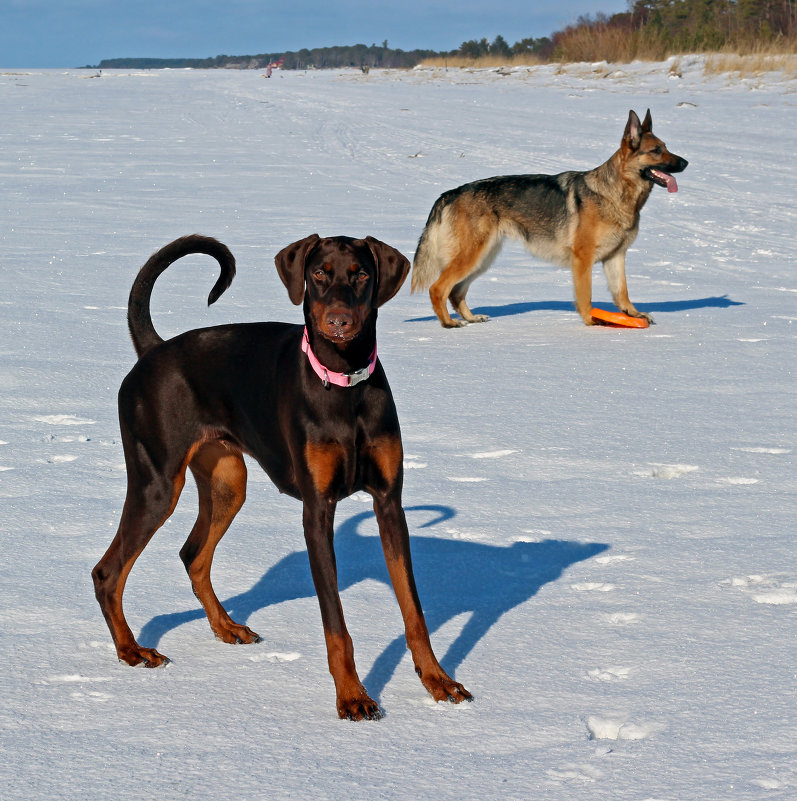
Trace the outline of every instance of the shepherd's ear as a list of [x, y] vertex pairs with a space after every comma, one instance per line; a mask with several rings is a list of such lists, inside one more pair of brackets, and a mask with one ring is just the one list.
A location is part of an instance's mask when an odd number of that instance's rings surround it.
[[642, 125], [636, 113], [631, 109], [623, 136], [623, 140], [632, 150], [636, 150], [640, 147], [642, 132]]
[[652, 130], [652, 119], [650, 109], [648, 109], [646, 115], [642, 124], [642, 133], [650, 133]]
[[410, 262], [403, 254], [396, 249], [368, 235], [365, 240], [371, 250], [377, 266], [378, 274], [378, 289], [376, 305], [381, 306], [393, 297], [399, 290], [406, 278], [410, 268]]
[[282, 249], [275, 257], [275, 263], [279, 275], [288, 292], [291, 302], [296, 305], [301, 304], [304, 296], [305, 286], [304, 268], [308, 254], [320, 239], [319, 234], [313, 234], [289, 245]]

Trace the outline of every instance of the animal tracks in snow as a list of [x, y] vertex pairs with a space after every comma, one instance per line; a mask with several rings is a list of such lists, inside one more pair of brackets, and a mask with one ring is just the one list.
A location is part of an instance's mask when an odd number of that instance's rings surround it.
[[611, 554], [607, 555], [601, 556], [595, 558], [596, 563], [603, 565], [613, 564], [619, 562], [632, 561], [634, 557], [624, 554]]
[[[631, 713], [616, 712], [590, 713], [582, 718], [589, 740], [618, 742], [643, 740], [668, 727], [660, 721], [635, 719]], [[622, 697], [621, 685], [633, 683], [639, 668], [620, 663], [615, 665], [610, 663], [585, 669], [583, 676], [584, 680], [598, 685], [616, 685]], [[591, 595], [593, 604], [616, 603], [623, 593], [622, 583], [603, 580], [583, 581], [569, 585], [572, 591]], [[594, 564], [610, 571], [623, 571], [634, 559], [632, 555], [620, 553], [608, 553], [595, 558]], [[603, 616], [604, 625], [622, 627], [640, 623], [643, 619], [641, 614], [631, 611], [616, 611]], [[561, 780], [569, 771], [549, 771], [549, 778]], [[593, 697], [597, 703], [604, 703], [606, 690], [595, 692]], [[626, 649], [621, 644], [617, 654], [624, 653]], [[606, 601], [600, 600], [600, 594], [606, 594]], [[623, 639], [622, 628], [617, 636]]]
[[592, 765], [586, 764], [579, 765], [573, 764], [567, 764], [559, 768], [547, 770], [548, 778], [557, 783], [570, 783], [591, 784], [604, 777], [604, 773]]
[[[647, 469], [634, 471], [633, 474], [644, 478], [653, 478], [663, 480], [679, 479], [694, 473], [701, 471], [701, 466], [687, 463], [672, 463], [650, 462]], [[742, 454], [772, 456], [791, 454], [792, 448], [788, 447], [768, 446], [732, 446], [729, 450]], [[760, 479], [754, 476], [744, 475], [713, 476], [710, 480], [719, 485], [738, 487], [750, 486], [759, 483]]]
[[68, 463], [77, 460], [79, 457], [73, 454], [57, 454], [45, 460], [47, 464], [57, 464]]
[[616, 589], [616, 585], [606, 582], [583, 582], [571, 585], [571, 589], [581, 592], [611, 592]]
[[797, 581], [785, 580], [776, 575], [749, 575], [740, 577], [734, 577], [726, 580], [721, 584], [739, 589], [757, 603], [773, 605], [797, 604]]
[[[42, 465], [66, 465], [80, 460], [82, 452], [81, 447], [87, 446], [118, 449], [119, 442], [116, 438], [98, 439], [79, 429], [97, 424], [97, 420], [68, 413], [55, 413], [34, 416], [30, 418], [34, 423], [42, 424], [45, 428], [39, 430], [38, 440], [44, 447], [32, 462]], [[92, 464], [106, 468], [110, 466], [113, 470], [124, 470], [124, 466], [121, 462], [110, 465], [97, 458], [95, 452]]]
[[62, 674], [51, 676], [41, 682], [45, 685], [60, 684], [71, 684], [94, 683], [111, 681], [110, 677], [87, 677], [80, 674]]
[[69, 414], [53, 414], [33, 417], [34, 421], [44, 423], [50, 425], [66, 425], [70, 426], [85, 425], [92, 425], [97, 424], [95, 420], [84, 418]]
[[43, 442], [75, 443], [74, 442], [86, 443], [90, 441], [90, 437], [83, 435], [58, 435], [50, 434], [42, 439]]
[[731, 450], [754, 454], [783, 455], [791, 452], [791, 448], [775, 447], [732, 447]]
[[607, 616], [607, 619], [610, 624], [618, 626], [624, 626], [633, 624], [642, 621], [642, 615], [638, 613], [628, 612], [616, 612], [618, 613], [613, 613]]
[[608, 717], [588, 716], [586, 724], [590, 739], [597, 740], [612, 740], [616, 741], [627, 740], [641, 740], [667, 727], [662, 724], [655, 722], [631, 722], [622, 717]]
[[652, 470], [650, 475], [655, 478], [670, 480], [692, 472], [698, 471], [699, 467], [695, 465], [683, 464], [671, 464], [651, 463]]
[[632, 674], [632, 669], [627, 667], [615, 666], [604, 668], [598, 668], [587, 671], [587, 678], [593, 681], [607, 682], [622, 681], [627, 679]]
[[40, 682], [44, 686], [70, 686], [75, 688], [67, 694], [72, 700], [83, 702], [105, 702], [113, 700], [115, 696], [111, 693], [88, 689], [87, 685], [109, 682], [113, 680], [109, 677], [87, 677], [80, 674], [63, 674], [50, 676]]
[[[504, 458], [518, 452], [513, 449], [498, 449], [496, 450], [479, 452], [467, 454], [466, 455], [475, 460], [492, 460]], [[492, 480], [486, 476], [447, 476], [448, 480], [457, 483], [482, 483]]]
[[301, 654], [297, 652], [267, 652], [269, 653], [254, 655], [249, 657], [249, 660], [253, 662], [268, 662], [276, 664], [281, 663], [286, 663], [295, 661], [301, 658]]
[[495, 459], [504, 457], [516, 453], [516, 450], [508, 449], [499, 450], [484, 452], [474, 453], [470, 456], [475, 459]]

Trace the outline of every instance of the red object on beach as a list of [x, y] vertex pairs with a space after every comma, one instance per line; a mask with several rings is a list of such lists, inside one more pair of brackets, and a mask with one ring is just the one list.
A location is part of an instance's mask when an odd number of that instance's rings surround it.
[[594, 307], [591, 310], [591, 316], [596, 320], [604, 324], [620, 327], [637, 328], [643, 329], [649, 327], [649, 321], [645, 318], [632, 317], [620, 311], [610, 311]]

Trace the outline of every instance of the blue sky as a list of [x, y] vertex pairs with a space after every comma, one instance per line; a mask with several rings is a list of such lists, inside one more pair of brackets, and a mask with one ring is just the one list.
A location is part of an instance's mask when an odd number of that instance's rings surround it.
[[613, 13], [627, 9], [627, 0], [498, 0], [443, 0], [439, 2], [424, 0], [291, 0], [266, 2], [259, 0], [49, 0], [0, 0], [0, 68], [86, 66], [113, 57], [207, 57], [221, 54], [240, 55], [337, 45], [388, 41], [389, 46], [404, 49], [452, 50], [467, 39], [493, 38], [500, 33], [511, 44], [522, 38], [544, 36], [569, 24], [582, 14]]

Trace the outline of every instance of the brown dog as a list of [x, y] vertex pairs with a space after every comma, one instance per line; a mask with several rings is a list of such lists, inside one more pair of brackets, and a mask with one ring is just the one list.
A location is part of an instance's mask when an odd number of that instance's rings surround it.
[[209, 576], [214, 550], [244, 502], [247, 471], [241, 454], [249, 454], [260, 464], [280, 490], [303, 501], [303, 521], [312, 574], [320, 604], [330, 670], [336, 686], [338, 715], [349, 719], [378, 718], [382, 714], [359, 680], [339, 598], [333, 540], [333, 522], [337, 501], [361, 489], [372, 495], [387, 565], [405, 624], [407, 642], [420, 680], [435, 700], [470, 701], [470, 693], [446, 674], [433, 653], [413, 577], [407, 526], [402, 506], [403, 455], [398, 418], [388, 383], [376, 353], [376, 310], [397, 292], [410, 269], [407, 259], [395, 249], [369, 236], [365, 239], [308, 237], [283, 249], [274, 260], [293, 304], [304, 303], [305, 326], [280, 323], [233, 324], [190, 331], [164, 342], [153, 327], [149, 307], [154, 281], [170, 264], [188, 253], [206, 253], [220, 262], [221, 274], [208, 298], [211, 304], [227, 289], [235, 273], [235, 260], [227, 248], [216, 240], [195, 235], [176, 240], [153, 255], [138, 274], [129, 297], [129, 327], [139, 360], [120, 386], [119, 409], [128, 480], [127, 495], [117, 535], [93, 571], [96, 596], [109, 627], [121, 661], [156, 667], [169, 661], [155, 650], [137, 644], [123, 614], [122, 596], [128, 574], [151, 537], [173, 512], [190, 468], [199, 490], [199, 516], [180, 554], [215, 635], [227, 643], [252, 643], [261, 639], [252, 630], [231, 620], [214, 593]]
[[[601, 260], [616, 307], [630, 316], [652, 318], [636, 309], [628, 297], [625, 269], [625, 253], [637, 236], [640, 212], [655, 184], [666, 186], [671, 193], [678, 190], [672, 174], [684, 170], [689, 162], [669, 152], [663, 142], [653, 134], [650, 110], [641, 124], [635, 112], [631, 110], [620, 147], [605, 164], [586, 172], [569, 171], [556, 175], [501, 176], [473, 182], [442, 194], [433, 206], [413, 259], [412, 290], [429, 288], [432, 306], [443, 327], [456, 327], [487, 320], [487, 316], [473, 314], [464, 300], [470, 284], [489, 268], [505, 237], [519, 238], [536, 257], [572, 269], [577, 310], [587, 325], [592, 325], [592, 266]], [[454, 321], [447, 309], [448, 300], [462, 318]]]

